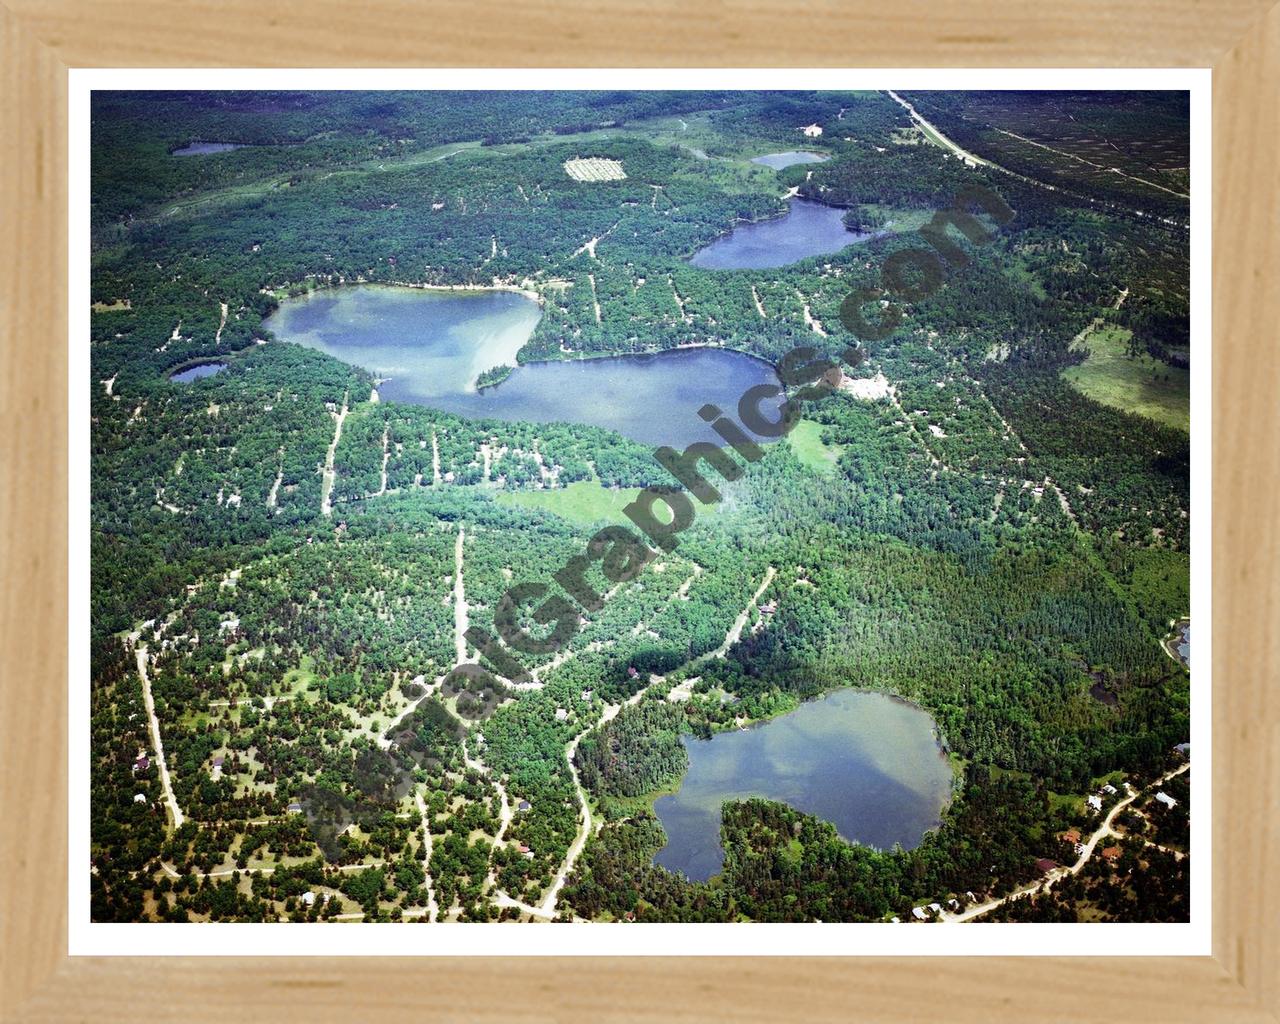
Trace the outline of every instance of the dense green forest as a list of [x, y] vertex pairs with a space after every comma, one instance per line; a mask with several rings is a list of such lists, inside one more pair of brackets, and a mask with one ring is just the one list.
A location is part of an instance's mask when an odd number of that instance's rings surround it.
[[[1190, 607], [1190, 438], [1186, 432], [1089, 399], [1060, 374], [1084, 360], [1096, 324], [1127, 328], [1133, 353], [1184, 368], [1190, 362], [1186, 102], [1168, 94], [902, 94], [938, 129], [984, 160], [972, 167], [931, 141], [901, 102], [884, 93], [602, 92], [559, 93], [95, 93], [92, 103], [91, 535], [92, 911], [96, 921], [909, 920], [921, 904], [994, 900], [1037, 877], [1039, 860], [1069, 862], [1060, 835], [1100, 825], [1086, 798], [1123, 779], [1142, 795], [1124, 812], [1121, 851], [1032, 899], [1000, 904], [986, 920], [1186, 919], [1188, 772], [1165, 784], [1178, 805], [1153, 804], [1147, 786], [1173, 768], [1189, 727], [1189, 672], [1161, 643]], [[274, 336], [263, 322], [289, 298], [355, 284], [516, 288], [541, 307], [519, 364], [709, 345], [781, 364], [799, 346], [844, 368], [792, 400], [806, 427], [746, 458], [668, 550], [644, 544], [625, 572], [615, 565], [635, 489], [681, 487], [648, 445], [585, 423], [485, 420], [379, 397], [377, 373]], [[876, 850], [787, 805], [756, 798], [723, 805], [723, 872], [700, 883], [652, 863], [667, 838], [651, 804], [687, 770], [686, 739], [772, 719], [840, 686], [902, 695], [930, 713], [957, 780], [941, 822], [912, 849]], [[980, 243], [952, 231], [964, 254], [850, 365], [843, 307], [851, 291], [881, 288], [886, 261], [931, 243], [919, 229], [977, 184], [1017, 213]], [[782, 216], [794, 195], [843, 210], [845, 223], [873, 234], [839, 251], [768, 269], [701, 270], [688, 257], [738, 225]], [[617, 161], [626, 177], [582, 182], [564, 169], [580, 156]], [[751, 158], [802, 147], [825, 160], [775, 171]], [[496, 365], [477, 380], [499, 397], [512, 368]], [[173, 374], [214, 360], [220, 372], [183, 384]], [[225, 151], [179, 155], [193, 142], [238, 144]], [[1095, 173], [1105, 144], [1123, 173]]]

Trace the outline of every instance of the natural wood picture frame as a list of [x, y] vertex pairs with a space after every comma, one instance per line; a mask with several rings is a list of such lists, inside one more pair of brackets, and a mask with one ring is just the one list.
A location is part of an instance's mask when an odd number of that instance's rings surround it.
[[[445, 1018], [462, 1020], [1099, 1019], [1268, 1021], [1280, 1019], [1278, 829], [1280, 805], [1280, 699], [1271, 686], [1280, 669], [1273, 615], [1280, 595], [1276, 515], [1278, 367], [1263, 352], [1280, 318], [1280, 292], [1265, 276], [1280, 263], [1280, 9], [1267, 0], [1136, 2], [1121, 7], [1090, 0], [1055, 6], [909, 0], [891, 9], [864, 2], [700, 7], [663, 0], [624, 10], [566, 0], [515, 13], [508, 4], [293, 2], [192, 7], [175, 0], [93, 5], [79, 0], [9, 0], [0, 9], [4, 166], [0, 189], [5, 258], [0, 297], [0, 572], [0, 642], [5, 690], [0, 705], [0, 941], [0, 1003], [5, 1021]], [[833, 66], [1084, 66], [1213, 67], [1214, 587], [1213, 956], [1200, 958], [850, 959], [546, 959], [72, 958], [67, 956], [67, 326], [67, 71], [71, 67], [192, 65], [207, 66]]]

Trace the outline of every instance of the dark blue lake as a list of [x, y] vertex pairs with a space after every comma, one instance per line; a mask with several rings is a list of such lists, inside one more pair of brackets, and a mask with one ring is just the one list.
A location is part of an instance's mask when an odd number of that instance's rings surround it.
[[694, 266], [706, 269], [760, 269], [784, 266], [811, 256], [836, 253], [847, 246], [871, 238], [871, 234], [848, 231], [843, 222], [844, 210], [796, 197], [790, 199], [788, 212], [782, 217], [740, 225], [697, 252], [689, 261]]
[[719, 733], [708, 740], [683, 738], [691, 761], [677, 793], [658, 797], [653, 807], [667, 834], [668, 844], [656, 855], [654, 863], [703, 881], [720, 872], [725, 855], [720, 843], [721, 805], [726, 801], [758, 796], [779, 801], [830, 822], [847, 839], [887, 851], [896, 843], [909, 850], [919, 844], [927, 831], [937, 826], [951, 793], [952, 769], [936, 737], [932, 718], [920, 708], [884, 694], [841, 689], [799, 707], [796, 711], [750, 728]]
[[227, 364], [223, 362], [207, 362], [194, 365], [170, 375], [169, 379], [176, 383], [188, 383], [199, 379], [217, 374], [226, 368]]

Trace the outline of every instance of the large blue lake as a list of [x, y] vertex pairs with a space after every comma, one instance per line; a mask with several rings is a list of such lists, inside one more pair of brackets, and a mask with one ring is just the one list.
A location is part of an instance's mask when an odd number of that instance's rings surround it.
[[[697, 440], [721, 441], [697, 413], [708, 402], [732, 413], [744, 392], [754, 385], [779, 383], [772, 366], [750, 356], [712, 348], [690, 348], [648, 355], [537, 363], [517, 367], [503, 383], [478, 392], [474, 383], [481, 372], [497, 365], [511, 365], [542, 316], [538, 304], [522, 295], [504, 291], [454, 292], [378, 286], [356, 286], [323, 291], [283, 302], [264, 325], [280, 339], [314, 348], [386, 379], [379, 387], [380, 398], [426, 405], [472, 418], [582, 423], [615, 430], [644, 443], [682, 448]], [[771, 418], [770, 404], [761, 404]]]
[[708, 740], [684, 737], [691, 762], [677, 793], [658, 797], [653, 807], [667, 834], [668, 844], [655, 856], [655, 863], [703, 881], [720, 872], [725, 855], [719, 839], [722, 803], [757, 796], [779, 801], [832, 823], [844, 838], [885, 850], [898, 843], [906, 850], [918, 845], [927, 831], [937, 826], [951, 793], [952, 769], [936, 738], [932, 717], [916, 706], [884, 694], [841, 689], [775, 719], [747, 729], [718, 733]]
[[788, 211], [784, 216], [762, 221], [742, 224], [698, 251], [689, 261], [694, 266], [706, 269], [760, 269], [784, 266], [811, 256], [836, 253], [849, 245], [871, 238], [871, 234], [848, 231], [843, 222], [844, 210], [796, 197], [788, 200]]

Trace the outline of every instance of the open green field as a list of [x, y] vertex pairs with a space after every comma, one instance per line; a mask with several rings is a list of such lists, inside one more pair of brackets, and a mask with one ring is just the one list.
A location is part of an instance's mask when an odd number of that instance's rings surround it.
[[825, 476], [834, 475], [841, 451], [841, 447], [827, 445], [821, 439], [822, 425], [808, 420], [801, 420], [787, 436], [787, 440], [796, 456], [804, 465]]
[[1083, 344], [1090, 351], [1086, 362], [1063, 370], [1062, 377], [1088, 397], [1115, 408], [1145, 416], [1162, 424], [1189, 431], [1189, 370], [1167, 365], [1146, 354], [1131, 358], [1127, 351], [1130, 332], [1123, 328], [1104, 326], [1088, 336]]
[[[596, 481], [575, 481], [562, 488], [538, 491], [502, 491], [495, 495], [495, 500], [502, 505], [542, 509], [575, 523], [591, 525], [604, 520], [613, 523], [630, 524], [622, 509], [640, 493], [640, 488], [609, 488]], [[722, 505], [714, 503], [709, 505], [697, 504], [697, 518], [704, 520], [715, 514]]]
[[572, 522], [588, 525], [604, 520], [616, 523], [629, 523], [621, 510], [639, 494], [639, 488], [612, 489], [594, 481], [575, 481], [563, 488], [539, 491], [504, 491], [495, 496], [498, 504], [545, 510]]

